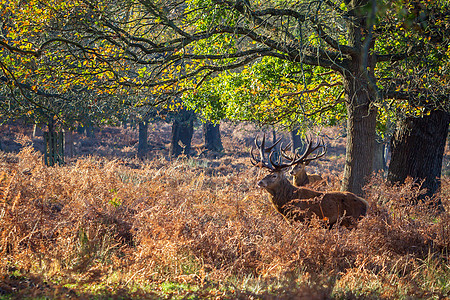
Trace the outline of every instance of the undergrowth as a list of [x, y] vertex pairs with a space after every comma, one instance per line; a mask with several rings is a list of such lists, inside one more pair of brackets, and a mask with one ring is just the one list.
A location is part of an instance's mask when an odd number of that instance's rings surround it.
[[[448, 211], [439, 213], [426, 201], [411, 205], [420, 193], [420, 186], [412, 182], [391, 187], [380, 177], [374, 177], [365, 191], [371, 207], [368, 216], [361, 220], [355, 230], [338, 227], [328, 230], [315, 223], [289, 225], [271, 206], [266, 193], [256, 187], [256, 181], [264, 175], [259, 169], [236, 167], [247, 163], [245, 157], [238, 163], [227, 158], [213, 166], [183, 158], [169, 162], [160, 157], [147, 162], [139, 168], [130, 168], [125, 161], [85, 157], [68, 166], [44, 167], [41, 155], [29, 148], [24, 148], [14, 159], [3, 153], [0, 162], [0, 293], [12, 297], [80, 297], [167, 298], [265, 298], [343, 299], [360, 298], [387, 299], [410, 298], [444, 298], [450, 295], [450, 263], [448, 253], [450, 245], [449, 180], [444, 180], [440, 198]], [[337, 183], [329, 182], [333, 188]]]

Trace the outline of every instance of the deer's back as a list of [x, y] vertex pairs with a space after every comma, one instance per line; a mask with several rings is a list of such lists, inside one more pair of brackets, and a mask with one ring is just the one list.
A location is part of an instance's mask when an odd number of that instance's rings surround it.
[[318, 182], [316, 181], [321, 181], [323, 179], [320, 175], [316, 174], [311, 174], [309, 175], [308, 176], [308, 180], [310, 184], [313, 183]]
[[355, 221], [366, 214], [368, 205], [366, 201], [352, 193], [346, 192], [321, 192], [306, 188], [298, 188], [295, 194], [299, 197], [292, 200], [284, 206], [282, 213], [288, 217], [296, 221], [302, 221], [310, 219], [315, 215], [320, 219], [327, 221], [331, 226], [340, 218], [344, 218], [342, 224], [345, 226], [352, 226]]

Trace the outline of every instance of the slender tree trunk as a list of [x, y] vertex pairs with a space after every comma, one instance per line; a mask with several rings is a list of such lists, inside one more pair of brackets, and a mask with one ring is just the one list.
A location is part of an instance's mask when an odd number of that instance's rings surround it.
[[52, 117], [50, 116], [47, 124], [48, 132], [44, 132], [44, 143], [45, 147], [44, 154], [44, 161], [47, 166], [52, 166], [57, 163], [60, 164], [64, 164], [64, 132], [55, 133], [55, 123]]
[[65, 156], [68, 157], [73, 157], [74, 153], [74, 145], [73, 134], [72, 130], [68, 129], [69, 130], [64, 131], [64, 135], [65, 141], [64, 146], [65, 144]]
[[408, 176], [418, 181], [424, 180], [422, 187], [427, 189], [426, 196], [431, 196], [439, 190], [443, 156], [448, 132], [450, 120], [450, 114], [442, 111], [433, 111], [429, 115], [422, 118], [407, 118], [399, 124], [392, 139], [391, 146], [392, 152], [388, 175], [388, 180], [394, 183], [397, 182], [403, 183]]
[[376, 131], [376, 117], [377, 113], [376, 108], [371, 105], [372, 100], [370, 90], [362, 76], [358, 77], [350, 76], [344, 77], [344, 87], [346, 94], [347, 112], [348, 116], [347, 121], [347, 132], [346, 159], [344, 169], [344, 176], [341, 189], [352, 192], [358, 195], [363, 195], [363, 187], [368, 179], [372, 172]]
[[93, 138], [95, 138], [95, 128], [93, 124], [89, 124], [85, 127], [85, 131], [86, 137]]
[[148, 137], [148, 122], [144, 121], [145, 122], [140, 122], [138, 125], [138, 133], [139, 131], [138, 140], [138, 157], [141, 158], [145, 157], [148, 151], [148, 141], [147, 143]]
[[210, 122], [206, 122], [203, 124], [203, 128], [204, 140], [205, 148], [209, 151], [214, 151], [219, 152], [223, 150], [223, 146], [222, 144], [220, 132], [220, 128], [219, 124], [214, 124]]
[[298, 127], [297, 127], [292, 130], [291, 130], [290, 134], [291, 146], [291, 150], [294, 154], [297, 149], [298, 152], [302, 152], [304, 145], [300, 134], [298, 134]]
[[49, 119], [47, 123], [47, 128], [50, 135], [54, 135], [55, 133], [54, 122], [53, 118], [49, 117]]
[[81, 135], [81, 134], [85, 134], [85, 128], [84, 126], [80, 124], [80, 125], [77, 126], [77, 133]]
[[[280, 144], [279, 144], [273, 149], [274, 151], [273, 156], [273, 160], [275, 161], [279, 160], [280, 156]], [[277, 139], [277, 134], [275, 128], [276, 127], [272, 127], [272, 145], [276, 143]]]
[[169, 150], [170, 156], [177, 156], [181, 154], [189, 155], [191, 150], [191, 142], [193, 134], [193, 128], [194, 116], [193, 112], [184, 110], [178, 114], [173, 122], [172, 127], [172, 133], [170, 149]]

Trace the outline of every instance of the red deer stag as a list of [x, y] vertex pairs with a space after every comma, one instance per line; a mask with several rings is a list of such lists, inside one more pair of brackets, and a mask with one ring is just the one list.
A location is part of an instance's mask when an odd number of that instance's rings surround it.
[[[350, 192], [322, 192], [303, 187], [296, 187], [291, 184], [284, 174], [284, 170], [294, 165], [305, 161], [309, 155], [320, 147], [319, 145], [312, 147], [312, 141], [309, 141], [307, 148], [303, 154], [288, 163], [283, 163], [281, 157], [276, 163], [273, 159], [273, 149], [280, 140], [270, 147], [265, 149], [265, 135], [260, 146], [256, 137], [255, 142], [256, 147], [259, 151], [260, 159], [256, 158], [253, 152], [254, 148], [251, 149], [251, 161], [253, 165], [268, 169], [271, 172], [258, 182], [258, 186], [267, 190], [271, 196], [271, 201], [276, 210], [284, 216], [288, 221], [292, 220], [301, 222], [310, 219], [314, 216], [326, 221], [330, 227], [336, 223], [341, 219], [341, 224], [348, 227], [354, 226], [356, 221], [366, 214], [368, 207], [368, 203], [363, 199]], [[264, 153], [269, 153], [268, 160], [265, 159]]]
[[[286, 149], [289, 148], [289, 144], [286, 148], [282, 149], [282, 156], [291, 161], [297, 161], [299, 163], [294, 164], [292, 168], [289, 173], [289, 174], [293, 176], [293, 185], [297, 187], [305, 186], [309, 185], [313, 185], [324, 181], [322, 177], [318, 174], [307, 174], [305, 167], [312, 161], [318, 159], [326, 154], [326, 148], [323, 144], [317, 144], [317, 146], [310, 151], [312, 152], [319, 148], [319, 147], [324, 149], [320, 154], [316, 154], [313, 158], [307, 158], [302, 161], [298, 161], [299, 156], [300, 155], [296, 152], [292, 157], [286, 153]], [[305, 141], [310, 145], [309, 140]]]

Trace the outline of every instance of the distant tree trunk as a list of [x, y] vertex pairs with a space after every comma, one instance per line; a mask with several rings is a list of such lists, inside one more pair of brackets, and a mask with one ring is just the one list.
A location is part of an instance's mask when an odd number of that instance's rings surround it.
[[[273, 149], [274, 151], [273, 156], [273, 160], [275, 161], [279, 160], [280, 156], [280, 152], [279, 150], [280, 144], [279, 144]], [[277, 139], [277, 134], [274, 126], [272, 129], [272, 145], [276, 143]]]
[[138, 140], [138, 157], [141, 158], [145, 157], [148, 151], [148, 141], [147, 143], [148, 137], [148, 122], [144, 121], [139, 123], [138, 126], [139, 135]]
[[68, 157], [73, 157], [74, 153], [74, 147], [73, 134], [72, 130], [68, 129], [69, 130], [66, 130], [64, 134], [65, 142], [65, 156]]
[[79, 135], [80, 133], [80, 135], [85, 133], [85, 128], [84, 126], [80, 124], [80, 125], [77, 126], [77, 130], [76, 130]]
[[205, 122], [203, 125], [203, 131], [205, 148], [209, 151], [214, 151], [219, 152], [223, 150], [223, 146], [222, 144], [220, 132], [220, 128], [219, 124], [214, 124], [210, 122]]
[[94, 124], [89, 124], [85, 127], [85, 131], [86, 137], [93, 138], [95, 137], [95, 129], [93, 125]]
[[44, 162], [46, 166], [52, 166], [57, 163], [61, 165], [64, 164], [64, 132], [55, 133], [55, 124], [53, 118], [50, 117], [47, 124], [48, 132], [44, 132], [44, 143], [45, 147], [44, 154]]
[[303, 142], [300, 134], [298, 134], [298, 127], [295, 127], [290, 133], [291, 146], [291, 150], [294, 154], [297, 148], [300, 153], [303, 148]]
[[33, 128], [33, 132], [32, 137], [35, 138], [38, 136], [42, 136], [43, 134], [42, 128], [41, 128], [39, 124], [35, 123]]
[[55, 133], [54, 122], [53, 118], [50, 117], [48, 123], [47, 121], [47, 125], [48, 131], [50, 135], [54, 135]]
[[[442, 111], [432, 111], [429, 115], [422, 118], [408, 118], [399, 124], [392, 139], [391, 148], [391, 158], [388, 176], [388, 180], [394, 183], [398, 182], [402, 183], [409, 176], [418, 181], [424, 180], [422, 187], [427, 189], [426, 196], [432, 196], [439, 188], [444, 150], [447, 137], [450, 120], [450, 114]], [[437, 204], [441, 207], [441, 202]]]
[[191, 150], [191, 144], [193, 133], [194, 112], [190, 111], [183, 110], [176, 116], [173, 122], [172, 127], [172, 131], [171, 142], [169, 152], [170, 156], [177, 156], [181, 154], [189, 155]]
[[386, 170], [385, 159], [385, 150], [384, 143], [377, 140], [375, 142], [374, 152], [373, 167], [373, 172], [377, 172]]

